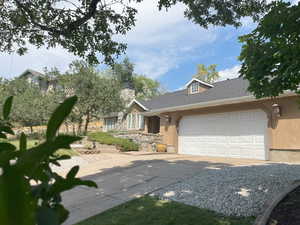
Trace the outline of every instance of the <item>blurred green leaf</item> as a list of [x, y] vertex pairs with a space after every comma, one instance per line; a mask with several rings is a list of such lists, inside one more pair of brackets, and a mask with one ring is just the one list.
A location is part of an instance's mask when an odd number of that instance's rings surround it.
[[[58, 225], [64, 222], [68, 217], [69, 213], [61, 203], [62, 201], [61, 193], [79, 185], [83, 185], [96, 187], [95, 183], [91, 181], [83, 181], [75, 177], [79, 170], [78, 166], [73, 167], [65, 178], [52, 171], [51, 164], [60, 166], [59, 160], [70, 159], [68, 155], [57, 156], [56, 152], [60, 149], [71, 149], [70, 144], [81, 139], [80, 137], [65, 135], [60, 135], [56, 136], [56, 132], [66, 116], [69, 114], [76, 101], [76, 96], [68, 99], [57, 108], [49, 122], [49, 126], [47, 130], [47, 137], [46, 141], [32, 148], [27, 149], [27, 136], [22, 132], [19, 141], [19, 147], [20, 151], [16, 151], [17, 147], [9, 142], [6, 138], [5, 133], [13, 134], [12, 126], [7, 120], [0, 120], [0, 137], [5, 138], [0, 141], [0, 225]], [[10, 111], [12, 98], [9, 98], [6, 102], [4, 113], [7, 119]], [[34, 181], [38, 183], [31, 183]]]
[[46, 207], [42, 207], [38, 209], [37, 220], [37, 225], [59, 225], [59, 219], [58, 214], [54, 211], [56, 210]]
[[22, 131], [20, 138], [20, 146], [19, 147], [20, 151], [25, 151], [27, 148], [27, 140], [26, 136]]
[[3, 109], [3, 119], [6, 120], [7, 120], [11, 111], [13, 99], [13, 96], [11, 96], [7, 98], [4, 104]]
[[67, 219], [69, 215], [69, 211], [64, 208], [61, 204], [57, 205], [56, 205], [54, 209], [57, 213], [59, 216], [59, 222], [62, 223]]
[[21, 169], [28, 172], [29, 171], [34, 170], [35, 167], [45, 159], [49, 157], [51, 155], [56, 151], [63, 148], [70, 148], [70, 144], [81, 139], [80, 137], [71, 136], [65, 135], [61, 135], [56, 137], [55, 141], [53, 141], [45, 142], [36, 147], [34, 147], [22, 153], [22, 157], [19, 158], [17, 166]]
[[4, 142], [3, 142], [1, 143], [0, 144], [0, 152], [5, 151], [15, 151], [16, 149], [16, 147], [12, 144]]
[[75, 177], [79, 170], [79, 166], [74, 166], [68, 173], [66, 177], [69, 178], [75, 178]]
[[0, 138], [5, 139], [7, 139], [7, 136], [3, 133], [0, 131]]
[[53, 140], [59, 128], [68, 115], [69, 115], [77, 101], [77, 97], [75, 96], [74, 96], [67, 99], [61, 104], [59, 105], [52, 115], [48, 123], [46, 134], [46, 137], [47, 141]]
[[7, 225], [34, 225], [35, 216], [34, 213], [35, 212], [34, 205], [34, 199], [30, 195], [30, 187], [28, 183], [24, 179], [21, 173], [14, 167], [7, 167], [3, 168], [4, 173], [0, 177], [0, 224]]
[[6, 133], [14, 135], [14, 132], [11, 128], [11, 127], [4, 125], [6, 126], [0, 126], [0, 130], [6, 132]]

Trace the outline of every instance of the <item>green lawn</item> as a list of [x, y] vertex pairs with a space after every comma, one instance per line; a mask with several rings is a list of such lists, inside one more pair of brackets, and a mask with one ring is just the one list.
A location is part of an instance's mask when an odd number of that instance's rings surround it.
[[[59, 155], [67, 155], [72, 156], [79, 155], [76, 151], [67, 149], [61, 149], [59, 150], [54, 154]], [[31, 148], [40, 143], [42, 141], [35, 139], [28, 139], [27, 142], [27, 148]], [[19, 140], [13, 140], [9, 141], [9, 142], [14, 145], [18, 148], [19, 148]]]
[[111, 209], [81, 222], [75, 225], [252, 225], [254, 221], [253, 217], [242, 218], [226, 217], [205, 209], [200, 209], [196, 207], [190, 206], [180, 203], [169, 201], [164, 201], [151, 197], [145, 197], [133, 200]]
[[88, 136], [89, 140], [98, 142], [102, 144], [113, 145], [118, 146], [120, 147], [122, 151], [138, 151], [139, 147], [140, 146], [136, 143], [128, 139], [114, 137], [111, 133], [105, 132], [91, 132], [93, 133], [89, 133]]
[[[41, 141], [34, 139], [28, 139], [27, 142], [27, 148], [29, 148], [33, 147]], [[9, 141], [9, 142], [14, 145], [18, 148], [19, 148], [19, 140], [13, 140]]]

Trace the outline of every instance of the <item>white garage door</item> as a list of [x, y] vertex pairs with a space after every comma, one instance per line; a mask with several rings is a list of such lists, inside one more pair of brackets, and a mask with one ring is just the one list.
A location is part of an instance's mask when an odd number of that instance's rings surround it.
[[267, 119], [265, 112], [261, 110], [252, 110], [248, 111], [243, 111], [231, 112], [212, 114], [185, 116], [181, 119], [179, 127], [179, 153], [206, 156], [217, 156], [226, 157], [245, 158], [260, 159], [264, 160], [267, 159], [266, 152], [266, 141]]

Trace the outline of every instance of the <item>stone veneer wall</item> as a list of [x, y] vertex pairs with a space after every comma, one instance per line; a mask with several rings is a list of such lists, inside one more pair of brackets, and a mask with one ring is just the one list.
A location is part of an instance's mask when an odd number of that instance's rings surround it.
[[161, 143], [162, 143], [162, 136], [158, 134], [152, 134], [140, 132], [139, 131], [133, 132], [134, 131], [130, 132], [125, 131], [123, 132], [118, 132], [112, 135], [116, 137], [130, 139], [140, 145], [140, 151], [145, 151], [152, 152], [156, 151], [156, 144]]

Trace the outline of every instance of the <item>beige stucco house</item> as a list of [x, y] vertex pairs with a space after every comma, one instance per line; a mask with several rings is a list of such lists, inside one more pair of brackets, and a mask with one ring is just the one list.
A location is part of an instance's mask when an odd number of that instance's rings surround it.
[[123, 116], [124, 125], [123, 129], [134, 130], [138, 130], [148, 133], [160, 133], [163, 137], [163, 142], [169, 146], [175, 148], [178, 153], [195, 155], [246, 158], [265, 160], [284, 161], [300, 160], [300, 112], [298, 98], [294, 93], [287, 92], [276, 98], [256, 99], [252, 94], [247, 91], [248, 86], [248, 82], [242, 78], [237, 78], [209, 84], [199, 80], [193, 79], [186, 85], [185, 89], [165, 94], [147, 101], [132, 100], [127, 111]]

